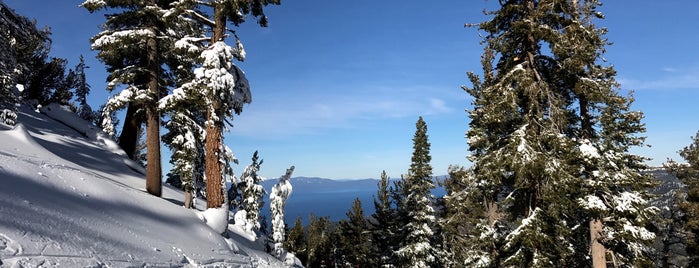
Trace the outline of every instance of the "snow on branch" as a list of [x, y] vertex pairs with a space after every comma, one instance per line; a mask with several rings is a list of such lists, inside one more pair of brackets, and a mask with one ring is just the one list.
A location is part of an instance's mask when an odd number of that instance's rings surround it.
[[112, 32], [106, 31], [99, 34], [99, 38], [95, 39], [92, 43], [91, 50], [100, 49], [107, 46], [126, 40], [144, 40], [148, 38], [152, 38], [156, 36], [152, 30], [148, 29], [138, 29], [134, 30], [125, 30]]

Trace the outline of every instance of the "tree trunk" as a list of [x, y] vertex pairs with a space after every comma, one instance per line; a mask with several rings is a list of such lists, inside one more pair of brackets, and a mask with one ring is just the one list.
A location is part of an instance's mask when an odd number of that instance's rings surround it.
[[119, 145], [125, 152], [130, 159], [135, 159], [136, 147], [137, 147], [139, 130], [143, 122], [142, 117], [138, 115], [138, 112], [143, 106], [134, 102], [132, 102], [128, 105], [123, 124], [122, 130], [119, 137]]
[[493, 201], [486, 201], [487, 212], [488, 216], [488, 222], [490, 227], [494, 227], [495, 223], [499, 220], [501, 215], [500, 214], [498, 210], [498, 206], [497, 202]]
[[606, 268], [606, 250], [604, 246], [598, 241], [601, 236], [602, 228], [602, 223], [600, 219], [595, 219], [589, 222], [591, 243], [590, 248], [590, 253], [592, 260], [592, 268]]
[[[599, 241], [603, 226], [601, 219], [595, 218], [589, 222], [590, 232], [590, 253], [592, 260], [593, 268], [602, 268], [606, 267], [606, 248]], [[586, 96], [583, 92], [579, 92], [578, 95], [580, 109], [581, 125], [583, 138], [589, 140], [593, 139], [594, 132], [589, 111], [589, 103]]]
[[[207, 111], [207, 119], [205, 143], [206, 157], [205, 165], [207, 204], [207, 208], [218, 208], [223, 206], [225, 199], [222, 187], [223, 182], [222, 163], [219, 161], [222, 154], [222, 143], [223, 115], [220, 110], [221, 108], [220, 100], [216, 99], [217, 94], [212, 94], [214, 99], [212, 101], [213, 111]], [[220, 6], [214, 6], [214, 24], [211, 40], [212, 44], [219, 41], [223, 41], [225, 32], [226, 18], [222, 12]], [[215, 116], [218, 118], [213, 118]]]
[[[219, 160], [222, 153], [221, 147], [222, 129], [220, 122], [216, 122], [209, 119], [206, 128], [205, 146], [206, 154], [205, 166], [206, 186], [206, 190], [207, 208], [218, 208], [223, 206], [224, 200], [224, 192], [222, 188], [222, 182], [223, 178], [222, 169], [222, 164]], [[210, 111], [208, 113], [208, 118], [212, 118], [214, 113]]]
[[147, 154], [146, 158], [147, 162], [146, 173], [146, 188], [147, 192], [158, 197], [162, 195], [162, 177], [160, 147], [160, 116], [156, 106], [156, 101], [159, 100], [159, 81], [160, 65], [158, 59], [158, 45], [155, 38], [149, 38], [147, 41], [147, 51], [149, 75], [148, 88], [148, 93], [151, 98], [146, 106], [147, 126], [146, 138]]
[[193, 207], [193, 197], [192, 190], [187, 190], [186, 188], [184, 198], [184, 207], [189, 209]]

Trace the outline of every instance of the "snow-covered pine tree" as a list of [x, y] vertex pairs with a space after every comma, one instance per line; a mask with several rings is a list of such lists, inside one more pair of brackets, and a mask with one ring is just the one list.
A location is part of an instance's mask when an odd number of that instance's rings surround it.
[[170, 161], [173, 165], [172, 172], [178, 175], [183, 189], [185, 193], [184, 204], [185, 208], [192, 208], [194, 205], [194, 201], [203, 185], [204, 179], [204, 135], [203, 123], [205, 119], [203, 114], [196, 110], [179, 109], [170, 114], [170, 120], [164, 125], [168, 131], [162, 138], [165, 145], [169, 147], [172, 152]]
[[388, 267], [396, 265], [393, 255], [398, 248], [398, 222], [396, 218], [397, 214], [396, 208], [392, 200], [391, 194], [392, 188], [389, 188], [389, 178], [385, 171], [382, 171], [380, 180], [377, 184], [377, 192], [373, 199], [375, 212], [372, 216], [368, 218], [369, 229], [371, 233], [371, 242], [370, 254], [372, 266], [381, 267]]
[[493, 18], [476, 26], [485, 32], [485, 51], [482, 58], [484, 77], [482, 82], [475, 74], [468, 74], [474, 86], [465, 90], [474, 97], [473, 107], [469, 112], [471, 121], [467, 136], [473, 163], [473, 177], [466, 188], [482, 200], [472, 199], [474, 204], [479, 204], [485, 210], [473, 230], [472, 243], [484, 247], [473, 247], [461, 258], [471, 262], [472, 266], [489, 267], [512, 266], [572, 266], [571, 257], [575, 253], [574, 242], [569, 241], [576, 227], [575, 213], [569, 213], [576, 210], [575, 192], [579, 187], [581, 179], [574, 174], [575, 145], [568, 136], [571, 130], [569, 119], [570, 94], [561, 91], [559, 81], [555, 76], [556, 64], [554, 57], [542, 52], [542, 46], [551, 44], [558, 38], [563, 17], [558, 8], [568, 5], [568, 0], [522, 0], [501, 2], [501, 9], [489, 13]]
[[[631, 147], [643, 145], [645, 138], [638, 135], [646, 131], [642, 123], [643, 113], [629, 110], [634, 98], [630, 95], [622, 96], [619, 92], [619, 85], [614, 78], [616, 72], [612, 66], [605, 66], [602, 56], [609, 42], [604, 37], [606, 28], [597, 28], [591, 20], [605, 18], [596, 8], [602, 4], [596, 0], [573, 0], [567, 8], [562, 9], [566, 19], [559, 39], [551, 45], [551, 49], [559, 65], [558, 75], [576, 102], [573, 106], [579, 112], [573, 117], [575, 130], [571, 136], [577, 143], [579, 170], [578, 176], [583, 179], [583, 197], [578, 199], [589, 224], [579, 230], [589, 232], [589, 239], [582, 241], [590, 245], [590, 253], [593, 267], [603, 267], [607, 261], [605, 256], [610, 255], [616, 263], [642, 266], [653, 265], [649, 253], [649, 247], [655, 236], [646, 228], [656, 212], [656, 208], [650, 207], [648, 189], [655, 185], [652, 176], [643, 172], [647, 169], [644, 163], [645, 158], [629, 153]], [[587, 258], [578, 257], [581, 261]]]
[[247, 223], [245, 225], [248, 231], [260, 229], [260, 211], [263, 204], [263, 195], [266, 193], [261, 183], [264, 179], [258, 175], [259, 170], [263, 160], [259, 159], [258, 153], [256, 150], [252, 157], [252, 163], [245, 168], [238, 186], [242, 194], [242, 198], [239, 209], [246, 211], [246, 219]]
[[680, 204], [680, 209], [684, 215], [683, 220], [684, 230], [686, 237], [686, 253], [689, 258], [689, 262], [687, 267], [699, 267], [699, 132], [691, 139], [693, 140], [691, 144], [679, 151], [680, 155], [687, 163], [678, 163], [671, 160], [665, 165], [669, 172], [681, 180], [684, 184], [684, 190], [686, 193], [684, 199]]
[[407, 174], [403, 180], [403, 191], [406, 195], [404, 200], [399, 209], [403, 211], [406, 215], [403, 232], [404, 236], [396, 253], [401, 260], [402, 267], [430, 267], [439, 264], [439, 254], [431, 243], [434, 235], [433, 228], [437, 223], [433, 206], [434, 198], [430, 191], [435, 187], [432, 178], [432, 172], [430, 150], [430, 145], [427, 134], [427, 124], [420, 116], [416, 124], [416, 131], [413, 140], [413, 149], [412, 162]]
[[341, 239], [340, 243], [344, 253], [347, 254], [345, 261], [354, 267], [370, 267], [369, 252], [370, 242], [367, 222], [365, 218], [360, 198], [356, 198], [350, 210], [346, 214], [348, 218], [339, 222], [340, 234]]
[[[169, 37], [168, 24], [164, 19], [165, 10], [173, 1], [139, 0], [134, 1], [110, 0], [87, 0], [81, 5], [91, 12], [102, 10], [114, 10], [119, 13], [107, 15], [103, 31], [92, 38], [92, 49], [99, 50], [98, 58], [108, 66], [109, 77], [108, 90], [112, 90], [119, 86], [123, 85], [121, 92], [111, 98], [105, 106], [105, 115], [128, 106], [118, 144], [133, 159], [138, 141], [138, 130], [145, 121], [138, 114], [141, 109], [145, 110], [147, 156], [146, 175], [146, 189], [150, 194], [161, 196], [161, 189], [160, 124], [160, 114], [156, 105], [167, 86], [172, 84], [166, 70], [175, 70], [177, 66], [163, 69], [164, 58], [173, 42]], [[107, 128], [111, 123], [106, 116], [103, 120]]]
[[[456, 166], [450, 166], [448, 172], [449, 176], [443, 183], [446, 193], [444, 197], [444, 209], [443, 216], [440, 220], [440, 225], [442, 229], [444, 265], [449, 267], [472, 266], [478, 266], [478, 259], [467, 259], [469, 252], [475, 250], [482, 250], [487, 248], [469, 240], [473, 239], [470, 234], [475, 233], [474, 228], [485, 215], [485, 210], [482, 204], [478, 201], [484, 198], [475, 196], [481, 193], [478, 189], [468, 188], [474, 186], [471, 181], [472, 177], [472, 170]], [[478, 239], [483, 243], [489, 243], [488, 238]]]
[[291, 166], [281, 178], [280, 176], [278, 183], [274, 185], [270, 194], [270, 204], [272, 227], [272, 237], [275, 244], [274, 245], [273, 254], [279, 258], [283, 257], [284, 250], [283, 245], [284, 245], [285, 231], [284, 211], [287, 198], [289, 197], [292, 191], [292, 186], [289, 180], [294, 170], [294, 166]]
[[[471, 252], [466, 259], [478, 260], [484, 266], [587, 266], [592, 264], [586, 252], [596, 252], [594, 240], [617, 253], [624, 264], [644, 263], [643, 245], [653, 235], [643, 227], [654, 209], [647, 209], [643, 191], [652, 183], [648, 177], [641, 175], [642, 158], [628, 153], [630, 147], [642, 144], [643, 138], [635, 136], [643, 131], [640, 112], [629, 112], [631, 98], [618, 95], [613, 69], [599, 65], [600, 55], [606, 42], [601, 36], [604, 30], [596, 30], [590, 21], [598, 1], [540, 0], [504, 1], [500, 10], [490, 13], [494, 18], [477, 26], [487, 33], [483, 58], [484, 80], [470, 73], [474, 87], [466, 90], [475, 98], [470, 113], [471, 127], [467, 134], [474, 163], [472, 189], [480, 189], [486, 214], [481, 223], [476, 226], [475, 238], [492, 238], [494, 247]], [[603, 231], [609, 235], [589, 238]], [[594, 219], [604, 219], [598, 225]], [[549, 50], [541, 50], [547, 44]], [[605, 254], [602, 247], [602, 263]]]
[[248, 83], [242, 70], [234, 64], [233, 59], [244, 60], [245, 54], [242, 45], [236, 36], [236, 47], [231, 47], [225, 43], [227, 27], [227, 22], [231, 22], [236, 26], [244, 22], [248, 14], [258, 18], [258, 23], [263, 26], [267, 26], [267, 20], [263, 10], [264, 6], [271, 4], [279, 4], [279, 0], [256, 0], [252, 1], [240, 0], [209, 0], [205, 1], [176, 1], [171, 7], [166, 17], [178, 16], [186, 21], [195, 22], [195, 29], [210, 29], [210, 37], [199, 31], [188, 32], [175, 43], [175, 47], [188, 50], [185, 56], [195, 53], [199, 53], [196, 59], [189, 58], [198, 63], [191, 81], [183, 84], [161, 102], [160, 106], [167, 106], [182, 99], [193, 98], [202, 100], [205, 104], [206, 117], [206, 165], [205, 169], [207, 181], [207, 207], [212, 208], [222, 207], [226, 199], [223, 188], [224, 174], [230, 168], [225, 158], [228, 154], [223, 141], [223, 134], [225, 123], [230, 121], [234, 115], [242, 112], [243, 104], [252, 102]]

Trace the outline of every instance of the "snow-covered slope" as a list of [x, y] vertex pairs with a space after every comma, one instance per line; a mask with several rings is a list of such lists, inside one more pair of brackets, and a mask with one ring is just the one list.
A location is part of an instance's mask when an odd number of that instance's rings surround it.
[[277, 260], [264, 252], [263, 243], [232, 231], [232, 239], [227, 240], [201, 221], [194, 211], [182, 207], [182, 192], [164, 185], [162, 198], [152, 197], [144, 191], [145, 182], [142, 168], [127, 159], [111, 140], [105, 138], [103, 133], [67, 113], [58, 106], [47, 106], [39, 113], [23, 106], [18, 113], [18, 125], [13, 128], [0, 126], [0, 267], [235, 267], [282, 266]]

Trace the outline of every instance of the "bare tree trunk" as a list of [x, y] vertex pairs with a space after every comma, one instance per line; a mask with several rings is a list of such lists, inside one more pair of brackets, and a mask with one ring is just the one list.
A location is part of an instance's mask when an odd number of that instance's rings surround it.
[[590, 253], [592, 260], [592, 268], [606, 268], [606, 250], [604, 246], [599, 242], [601, 236], [602, 228], [602, 223], [600, 219], [595, 219], [589, 222], [590, 232]]
[[143, 122], [142, 117], [138, 115], [138, 112], [143, 106], [134, 102], [132, 102], [128, 105], [119, 139], [119, 145], [125, 152], [130, 159], [135, 159], [136, 147], [137, 147], [139, 131]]
[[160, 66], [158, 58], [158, 45], [155, 37], [147, 39], [147, 56], [149, 73], [148, 90], [149, 95], [152, 99], [147, 102], [146, 109], [147, 122], [146, 127], [146, 139], [147, 153], [146, 158], [147, 162], [146, 173], [146, 188], [147, 192], [158, 197], [162, 195], [162, 174], [161, 165], [160, 142], [160, 116], [155, 103], [159, 98], [159, 80]]
[[185, 190], [184, 201], [184, 207], [189, 209], [192, 208], [193, 204], [193, 195], [191, 190]]
[[[207, 119], [205, 143], [206, 157], [205, 164], [207, 208], [218, 208], [223, 206], [225, 200], [224, 195], [224, 191], [222, 188], [223, 173], [222, 164], [219, 160], [224, 152], [222, 152], [222, 143], [223, 115], [220, 111], [221, 107], [220, 100], [214, 99], [212, 101], [213, 111], [207, 111]], [[219, 41], [223, 41], [225, 31], [226, 19], [219, 6], [214, 6], [214, 24], [211, 40], [212, 45]], [[214, 116], [217, 117], [214, 121]]]
[[498, 206], [497, 202], [493, 201], [487, 201], [486, 204], [487, 207], [488, 221], [490, 227], [493, 227], [496, 221], [500, 219], [500, 214], [498, 210]]
[[[222, 164], [219, 160], [221, 154], [223, 153], [221, 149], [222, 128], [218, 122], [212, 122], [211, 120], [207, 120], [205, 143], [206, 156], [205, 165], [206, 187], [206, 192], [207, 208], [217, 208], [222, 207], [224, 200], [224, 192], [222, 188], [222, 182], [223, 178], [222, 169]], [[211, 118], [213, 117], [211, 110], [208, 117]]]

